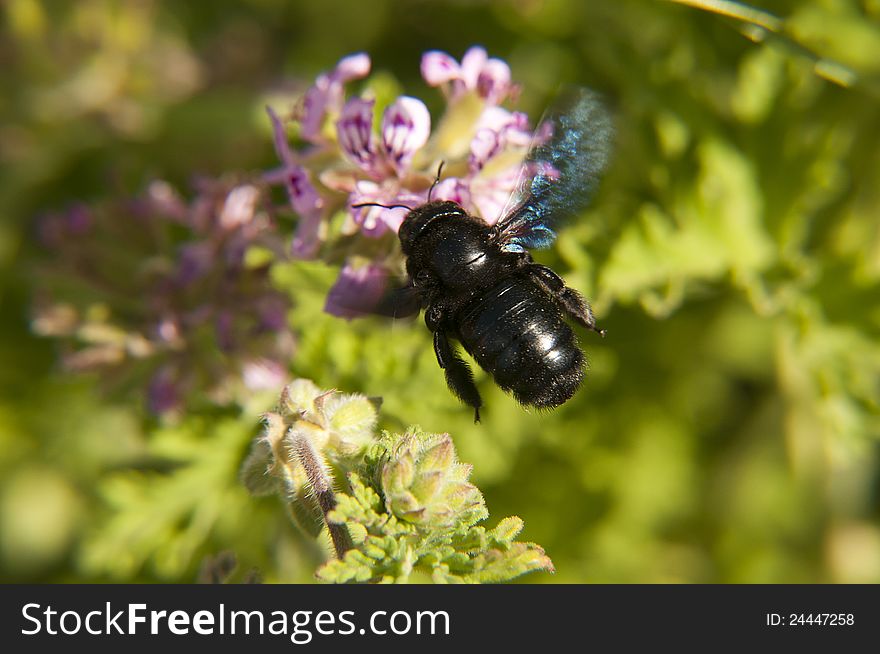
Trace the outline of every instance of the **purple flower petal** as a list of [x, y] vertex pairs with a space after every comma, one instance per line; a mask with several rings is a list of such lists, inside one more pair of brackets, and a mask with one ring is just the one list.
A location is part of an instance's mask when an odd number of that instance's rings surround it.
[[421, 73], [426, 82], [432, 86], [443, 86], [447, 96], [453, 99], [468, 91], [475, 92], [490, 105], [497, 105], [515, 93], [518, 87], [511, 82], [511, 71], [508, 64], [498, 58], [489, 58], [485, 49], [479, 46], [474, 46], [465, 53], [460, 64], [448, 54], [438, 51], [430, 51], [424, 54], [421, 63]]
[[321, 244], [320, 231], [323, 222], [321, 214], [317, 213], [301, 214], [291, 245], [291, 254], [294, 258], [301, 259], [309, 259], [314, 258], [317, 254]]
[[406, 216], [409, 212], [409, 209], [397, 208], [392, 209], [383, 210], [379, 217], [379, 218], [387, 229], [395, 233], [397, 233]]
[[320, 243], [320, 230], [323, 219], [324, 200], [318, 193], [311, 181], [308, 171], [300, 165], [291, 164], [282, 169], [273, 171], [264, 175], [264, 179], [271, 183], [284, 183], [287, 188], [291, 206], [300, 217], [291, 247], [292, 256], [303, 259], [313, 258], [317, 253]]
[[368, 173], [378, 173], [377, 168], [376, 153], [372, 133], [372, 125], [374, 101], [360, 98], [352, 98], [344, 106], [337, 124], [337, 133], [340, 146], [350, 159]]
[[518, 165], [510, 166], [506, 170], [489, 175], [475, 175], [470, 180], [470, 189], [474, 209], [488, 224], [493, 225], [516, 204], [524, 199], [524, 195], [528, 192], [529, 182], [537, 175], [542, 175], [552, 179], [557, 179], [560, 173], [550, 162], [525, 162]]
[[470, 174], [475, 174], [482, 170], [488, 161], [509, 148], [514, 147], [522, 148], [525, 156], [525, 148], [532, 142], [532, 137], [527, 116], [520, 112], [510, 112], [499, 107], [492, 106], [487, 108], [480, 116], [476, 133], [470, 144], [469, 165]]
[[505, 212], [506, 208], [516, 200], [512, 196], [528, 173], [523, 170], [523, 166], [512, 166], [505, 171], [488, 177], [477, 176], [472, 179], [470, 187], [472, 203], [479, 215], [490, 225], [494, 225]]
[[471, 142], [468, 163], [469, 171], [473, 174], [479, 172], [489, 160], [500, 152], [504, 148], [504, 143], [501, 132], [488, 128], [483, 128], [478, 130]]
[[308, 172], [302, 167], [297, 165], [288, 167], [286, 181], [291, 204], [295, 212], [303, 218], [319, 215], [323, 207], [323, 201], [311, 181]]
[[467, 89], [476, 91], [479, 77], [485, 66], [488, 59], [487, 53], [485, 49], [479, 46], [474, 46], [469, 49], [462, 58], [461, 67], [461, 78]]
[[320, 215], [323, 208], [323, 201], [311, 181], [307, 171], [297, 163], [297, 157], [290, 147], [284, 130], [283, 123], [271, 107], [266, 108], [272, 123], [275, 148], [279, 158], [283, 164], [282, 168], [271, 171], [263, 176], [268, 183], [283, 183], [287, 188], [291, 206], [296, 213], [300, 215], [303, 220], [314, 220], [316, 214]]
[[277, 362], [263, 358], [247, 361], [242, 366], [242, 376], [245, 386], [249, 389], [255, 391], [277, 389], [281, 387], [286, 379], [286, 372], [283, 366]]
[[476, 88], [478, 94], [492, 104], [500, 103], [508, 96], [512, 88], [510, 67], [503, 61], [492, 57], [485, 62], [477, 77]]
[[270, 118], [273, 130], [273, 141], [276, 153], [284, 166], [289, 166], [295, 164], [295, 157], [289, 145], [286, 132], [282, 121], [275, 111], [270, 107], [266, 105], [266, 110]]
[[404, 96], [399, 98], [386, 108], [383, 116], [382, 129], [382, 142], [384, 151], [395, 170], [399, 173], [409, 166], [415, 152], [427, 142], [431, 128], [431, 119], [427, 108], [421, 101], [411, 97]]
[[303, 102], [300, 133], [303, 139], [316, 143], [322, 141], [321, 130], [324, 120], [328, 113], [340, 111], [344, 98], [344, 83], [364, 77], [369, 74], [371, 63], [368, 55], [360, 53], [342, 58], [332, 72], [320, 75], [313, 86], [308, 89], [304, 97]]
[[435, 50], [426, 52], [422, 57], [420, 68], [422, 77], [428, 85], [436, 87], [455, 79], [460, 79], [461, 75], [461, 68], [456, 60], [445, 52]]
[[508, 123], [504, 128], [506, 141], [510, 144], [518, 146], [528, 146], [543, 143], [540, 139], [544, 138], [544, 132], [542, 131], [536, 136], [531, 128], [528, 117], [524, 112], [513, 112]]
[[[410, 209], [400, 207], [391, 209], [376, 206], [352, 209], [352, 216], [354, 221], [360, 228], [364, 235], [373, 238], [377, 238], [389, 231], [397, 232]], [[374, 182], [368, 181], [359, 181], [349, 199], [350, 205], [372, 202], [386, 205], [403, 204], [409, 207], [414, 207], [425, 202], [423, 197], [407, 192], [402, 193], [395, 187], [384, 187]]]
[[348, 319], [359, 317], [368, 314], [377, 307], [383, 296], [388, 284], [388, 272], [384, 267], [372, 263], [356, 267], [350, 262], [343, 267], [337, 280], [329, 292], [325, 304], [324, 310], [329, 314]]
[[409, 211], [401, 208], [388, 209], [380, 207], [365, 207], [354, 210], [354, 222], [359, 225], [361, 233], [370, 238], [379, 238], [390, 230], [396, 233]]
[[328, 112], [328, 106], [334, 104], [337, 94], [341, 100], [341, 93], [336, 93], [331, 83], [329, 76], [325, 74], [318, 77], [314, 85], [307, 90], [303, 98], [302, 111], [300, 118], [300, 134], [303, 139], [315, 143], [321, 141], [321, 130], [325, 117]]
[[259, 197], [259, 191], [255, 186], [247, 184], [234, 188], [227, 196], [219, 217], [219, 225], [226, 230], [246, 225], [253, 220], [257, 201]]
[[476, 129], [490, 129], [499, 132], [509, 127], [511, 123], [521, 120], [515, 117], [513, 112], [498, 106], [489, 106], [484, 109], [477, 120]]
[[471, 206], [471, 195], [468, 181], [461, 178], [445, 178], [433, 188], [432, 195], [432, 200], [443, 200], [456, 202], [463, 207], [467, 208]]
[[371, 61], [369, 56], [365, 53], [357, 53], [345, 57], [340, 60], [337, 65], [331, 76], [334, 82], [341, 84], [367, 76], [371, 69]]

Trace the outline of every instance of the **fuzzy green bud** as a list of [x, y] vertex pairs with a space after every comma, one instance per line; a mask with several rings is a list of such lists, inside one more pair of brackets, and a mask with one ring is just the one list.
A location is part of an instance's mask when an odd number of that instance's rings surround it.
[[388, 510], [402, 520], [420, 526], [429, 527], [446, 527], [456, 524], [472, 524], [486, 517], [486, 510], [481, 493], [468, 479], [472, 466], [458, 462], [452, 440], [448, 434], [428, 434], [417, 432], [408, 432], [392, 445], [388, 456], [381, 469], [381, 481]]
[[367, 397], [359, 394], [343, 394], [336, 391], [322, 391], [310, 380], [295, 380], [282, 391], [277, 415], [290, 427], [303, 422], [312, 426], [313, 445], [334, 461], [356, 457], [375, 440], [374, 432], [377, 420], [376, 407]]
[[[363, 395], [323, 391], [310, 381], [301, 379], [288, 384], [281, 393], [277, 409], [263, 416], [265, 427], [262, 435], [255, 442], [241, 470], [240, 478], [253, 495], [264, 495], [276, 492], [285, 499], [291, 519], [307, 533], [316, 537], [325, 523], [324, 518], [336, 505], [332, 464], [341, 464], [357, 459], [375, 439], [374, 432], [377, 416], [375, 405]], [[351, 544], [344, 528], [327, 523], [337, 552], [345, 551]]]

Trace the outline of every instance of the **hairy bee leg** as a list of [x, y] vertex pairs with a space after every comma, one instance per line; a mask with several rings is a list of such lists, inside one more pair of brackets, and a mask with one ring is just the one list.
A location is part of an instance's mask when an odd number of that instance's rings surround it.
[[476, 424], [480, 421], [480, 408], [482, 404], [482, 399], [474, 383], [471, 369], [468, 365], [454, 350], [446, 334], [441, 331], [434, 331], [434, 349], [439, 366], [444, 370], [447, 384], [452, 393], [458, 397], [464, 403], [474, 408]]
[[588, 302], [576, 291], [566, 286], [564, 280], [552, 270], [545, 266], [534, 264], [527, 267], [534, 278], [551, 296], [555, 298], [566, 313], [576, 322], [584, 327], [593, 331], [604, 337], [606, 332], [598, 327]]

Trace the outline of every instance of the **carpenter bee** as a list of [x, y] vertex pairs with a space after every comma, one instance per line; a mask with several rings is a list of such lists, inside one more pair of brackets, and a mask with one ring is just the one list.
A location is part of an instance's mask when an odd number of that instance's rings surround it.
[[482, 401], [469, 366], [457, 353], [452, 340], [458, 341], [480, 366], [492, 376], [497, 384], [523, 405], [545, 408], [557, 407], [572, 397], [584, 378], [586, 361], [566, 318], [602, 336], [588, 303], [550, 268], [534, 262], [527, 250], [548, 247], [555, 239], [554, 226], [585, 206], [607, 161], [611, 130], [610, 118], [595, 94], [585, 89], [568, 90], [548, 116], [553, 134], [532, 148], [526, 160], [536, 172], [525, 180], [511, 208], [492, 227], [451, 201], [430, 201], [409, 211], [398, 232], [408, 274], [410, 295], [415, 294], [433, 338], [434, 354], [452, 393], [474, 410], [477, 423]]

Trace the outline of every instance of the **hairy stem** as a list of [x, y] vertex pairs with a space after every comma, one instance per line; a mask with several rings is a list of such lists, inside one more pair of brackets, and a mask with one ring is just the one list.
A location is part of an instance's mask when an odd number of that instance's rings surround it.
[[336, 507], [336, 499], [332, 486], [332, 482], [321, 455], [316, 451], [308, 437], [302, 430], [290, 429], [288, 434], [292, 451], [304, 469], [311, 489], [314, 493], [329, 531], [337, 557], [341, 559], [346, 551], [354, 547], [345, 525], [331, 523], [328, 518], [328, 513]]

